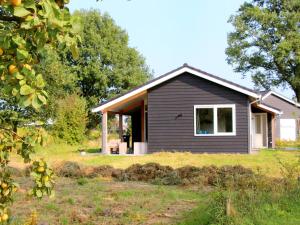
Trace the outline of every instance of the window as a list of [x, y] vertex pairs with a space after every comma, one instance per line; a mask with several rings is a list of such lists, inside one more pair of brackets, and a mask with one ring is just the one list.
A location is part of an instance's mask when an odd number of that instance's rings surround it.
[[194, 123], [195, 128], [194, 132], [195, 136], [203, 136], [224, 135], [235, 135], [236, 126], [235, 115], [235, 105], [195, 105], [194, 108]]

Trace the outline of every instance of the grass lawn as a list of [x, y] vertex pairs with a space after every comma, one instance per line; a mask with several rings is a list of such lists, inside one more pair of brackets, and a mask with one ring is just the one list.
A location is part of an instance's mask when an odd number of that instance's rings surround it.
[[[165, 153], [167, 152], [146, 155], [144, 156], [105, 156], [94, 152], [97, 152], [96, 144], [94, 143], [84, 146], [84, 148], [92, 153], [82, 157], [77, 150], [82, 148], [82, 146], [71, 146], [64, 144], [53, 144], [47, 147], [37, 149], [37, 152], [34, 157], [41, 158], [45, 158], [49, 163], [54, 163], [66, 160], [71, 161], [75, 161], [85, 165], [90, 165], [94, 166], [101, 165], [110, 165], [116, 168], [126, 168], [135, 163], [140, 163], [142, 164], [150, 162], [155, 162], [164, 165], [169, 165], [176, 168], [188, 165], [200, 167], [207, 165], [215, 165], [219, 166], [224, 165], [240, 165], [251, 168], [255, 170], [259, 169], [264, 173], [271, 176], [280, 176], [280, 168], [279, 159], [285, 162], [293, 163], [299, 161], [300, 151], [286, 151], [264, 150], [261, 151], [257, 154], [250, 155], [244, 154], [202, 154], [180, 153]], [[22, 165], [19, 158], [15, 156], [13, 158], [13, 164]]]
[[[119, 182], [111, 180], [98, 178], [92, 179], [73, 179], [57, 177], [56, 182], [56, 198], [39, 201], [31, 199], [25, 194], [30, 184], [29, 178], [16, 178], [22, 188], [17, 194], [16, 201], [12, 208], [14, 217], [13, 224], [23, 224], [30, 215], [32, 210], [37, 210], [40, 224], [56, 224], [69, 225], [83, 224], [87, 225], [110, 224], [172, 224], [191, 225], [210, 224], [214, 217], [208, 213], [208, 208], [211, 198], [211, 188], [194, 186], [163, 186], [132, 182]], [[279, 159], [284, 162], [292, 163], [299, 161], [300, 151], [284, 151], [264, 150], [254, 155], [228, 154], [201, 154], [179, 153], [160, 153], [142, 156], [106, 156], [96, 153], [96, 145], [90, 143], [84, 146], [71, 146], [64, 144], [53, 144], [43, 148], [38, 148], [34, 158], [44, 158], [52, 164], [62, 161], [75, 161], [81, 164], [94, 166], [103, 165], [110, 165], [116, 168], [126, 168], [135, 163], [142, 163], [155, 162], [164, 165], [169, 165], [175, 168], [188, 165], [198, 166], [213, 165], [240, 165], [254, 169], [260, 168], [267, 176], [280, 176], [280, 168]], [[275, 201], [260, 201], [252, 207], [253, 212], [236, 216], [241, 220], [234, 224], [300, 224], [299, 211], [299, 194], [294, 194]], [[15, 154], [12, 158], [11, 166], [21, 167], [23, 164]], [[77, 150], [84, 148], [88, 149], [89, 155], [81, 156]]]
[[[197, 206], [204, 205], [207, 200], [207, 196], [204, 191], [199, 191], [186, 188], [171, 186], [159, 186], [147, 184], [130, 182], [131, 183], [121, 182], [107, 181], [99, 179], [78, 179], [58, 178], [56, 188], [56, 197], [52, 199], [46, 199], [41, 201], [29, 199], [24, 192], [18, 193], [16, 202], [12, 208], [14, 215], [13, 224], [23, 224], [28, 218], [33, 210], [37, 211], [38, 217], [40, 224], [63, 224], [67, 225], [84, 224], [108, 224], [112, 225], [116, 224], [176, 224], [180, 221], [184, 221], [186, 213], [187, 213]], [[29, 185], [28, 179], [19, 178], [18, 182], [24, 187]]]

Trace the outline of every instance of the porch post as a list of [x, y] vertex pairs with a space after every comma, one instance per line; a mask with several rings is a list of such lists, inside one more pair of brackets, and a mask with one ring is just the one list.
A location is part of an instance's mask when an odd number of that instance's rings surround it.
[[104, 154], [108, 154], [107, 149], [107, 112], [102, 112], [102, 153]]
[[123, 116], [120, 112], [119, 115], [119, 137], [121, 141], [122, 143], [123, 141]]
[[276, 146], [276, 137], [275, 132], [277, 128], [276, 127], [276, 123], [275, 121], [276, 115], [272, 115], [271, 121], [271, 125], [272, 129], [271, 128], [272, 132], [272, 148], [275, 148]]

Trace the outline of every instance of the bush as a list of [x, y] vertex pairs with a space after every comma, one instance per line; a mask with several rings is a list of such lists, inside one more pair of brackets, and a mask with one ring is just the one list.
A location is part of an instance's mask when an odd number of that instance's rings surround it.
[[73, 94], [63, 99], [57, 101], [56, 119], [53, 128], [53, 134], [57, 137], [64, 140], [69, 144], [76, 144], [81, 143], [84, 139], [85, 132], [87, 120], [86, 104], [85, 100], [77, 95]]
[[87, 135], [88, 139], [91, 140], [95, 140], [100, 139], [101, 135], [101, 131], [97, 129], [91, 129], [93, 130], [88, 130]]
[[78, 178], [77, 180], [77, 184], [81, 186], [82, 186], [88, 183], [88, 180], [85, 178]]
[[289, 147], [294, 148], [292, 147], [296, 148], [299, 148], [300, 146], [300, 139], [298, 139], [294, 141], [283, 140], [277, 139], [275, 143], [276, 143], [275, 146], [276, 144], [276, 148], [285, 148]]

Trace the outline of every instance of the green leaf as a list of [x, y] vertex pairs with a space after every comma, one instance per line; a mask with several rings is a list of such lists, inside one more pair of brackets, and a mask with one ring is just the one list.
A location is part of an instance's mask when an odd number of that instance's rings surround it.
[[34, 0], [28, 0], [24, 2], [24, 7], [28, 9], [32, 9], [32, 10], [36, 11], [36, 4]]
[[24, 17], [30, 14], [31, 14], [31, 12], [22, 7], [18, 6], [19, 7], [14, 7], [14, 10], [13, 15], [17, 17]]
[[70, 47], [72, 55], [74, 59], [78, 59], [79, 57], [79, 51], [76, 45], [77, 44], [72, 44]]
[[39, 94], [37, 95], [39, 100], [44, 104], [48, 103], [47, 102], [46, 98], [44, 98], [46, 97], [40, 94]]
[[21, 49], [17, 49], [17, 59], [20, 60], [27, 59], [29, 57], [29, 53], [25, 50]]
[[12, 93], [13, 96], [16, 96], [18, 94], [18, 90], [15, 88], [13, 88]]
[[20, 82], [19, 80], [19, 85], [22, 86], [27, 83], [26, 82], [25, 80], [21, 80]]
[[17, 35], [12, 38], [13, 42], [19, 46], [23, 46], [27, 43], [26, 42], [21, 36]]
[[20, 80], [24, 79], [24, 76], [19, 73], [17, 73], [16, 77], [19, 81]]
[[28, 95], [33, 93], [35, 91], [28, 85], [24, 85], [22, 86], [21, 86], [20, 90], [20, 94], [23, 95]]
[[27, 107], [31, 105], [32, 99], [30, 98], [25, 98], [27, 99], [23, 99], [22, 103], [24, 107]]
[[34, 109], [38, 110], [41, 106], [42, 105], [39, 100], [37, 96], [35, 95], [32, 100], [32, 105]]
[[42, 88], [45, 87], [45, 83], [43, 78], [41, 74], [38, 74], [36, 78], [36, 84], [38, 88]]
[[43, 195], [41, 190], [36, 190], [36, 196], [39, 198], [41, 198]]

